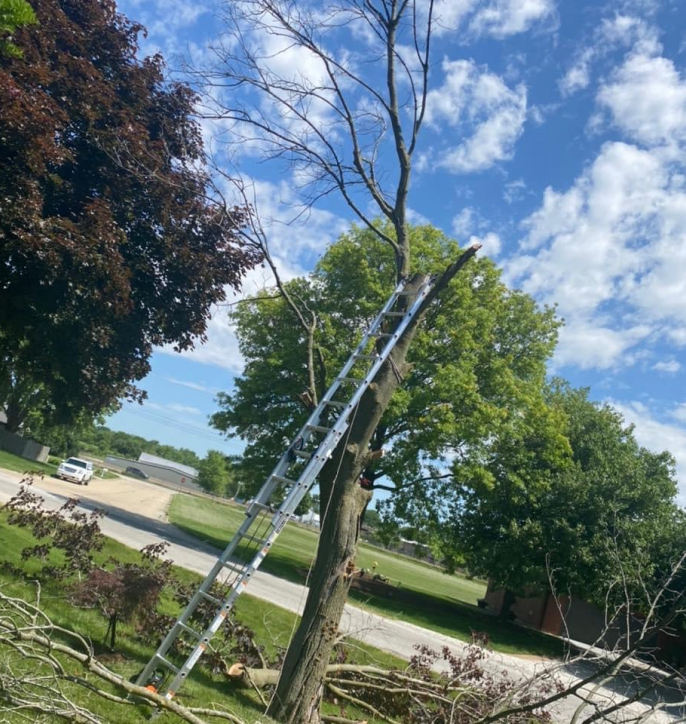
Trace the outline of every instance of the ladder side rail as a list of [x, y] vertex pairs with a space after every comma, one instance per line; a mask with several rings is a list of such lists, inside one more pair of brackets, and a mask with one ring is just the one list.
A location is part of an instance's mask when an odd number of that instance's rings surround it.
[[[348, 403], [346, 410], [342, 412], [323, 441], [321, 447], [325, 450], [329, 448], [331, 442], [335, 440], [334, 449], [349, 426], [348, 416], [361, 399], [364, 393], [392, 351], [399, 338], [413, 319], [417, 310], [423, 302], [431, 287], [429, 280], [420, 288], [417, 298], [412, 306], [400, 323]], [[309, 487], [303, 490], [305, 481], [301, 484], [294, 486], [288, 493], [279, 509], [277, 515], [294, 510], [313, 484], [325, 461], [319, 455], [317, 459], [311, 459], [301, 475], [301, 480], [306, 478], [310, 483]]]
[[[350, 414], [406, 329], [431, 287], [431, 282], [428, 278], [418, 291], [415, 301], [405, 313], [384, 347], [342, 411], [297, 479], [269, 524], [273, 528], [249, 564], [240, 564], [229, 593], [221, 604], [219, 610], [194, 649], [180, 669], [172, 667], [175, 676], [165, 695], [169, 700], [174, 696], [178, 688], [203, 653], [211, 638], [222, 624], [237, 597], [246, 587], [249, 580], [260, 565], [273, 543], [287, 523], [296, 507], [315, 482], [317, 476], [350, 425]], [[164, 657], [197, 608], [203, 597], [209, 596], [209, 591], [219, 575], [227, 566], [234, 551], [256, 520], [260, 508], [255, 502], [248, 510], [246, 519], [222, 553], [138, 679], [143, 684], [155, 670], [157, 662], [171, 667]], [[341, 384], [340, 378], [345, 377], [352, 368], [392, 309], [405, 285], [401, 282], [381, 310], [335, 380], [296, 437], [307, 441], [314, 432], [312, 426], [319, 423], [327, 402], [331, 401]], [[265, 504], [292, 463], [291, 443], [258, 493], [255, 499]]]
[[[225, 568], [237, 546], [255, 521], [252, 515], [243, 522], [200, 585], [178, 618], [177, 623], [186, 624], [196, 610], [203, 597], [203, 593], [208, 593], [218, 576]], [[147, 679], [155, 669], [155, 661], [160, 657], [164, 657], [171, 647], [178, 636], [177, 626], [174, 625], [163, 640], [148, 665], [138, 678], [138, 683]]]
[[266, 555], [269, 549], [287, 522], [285, 515], [282, 524], [269, 535], [260, 551], [256, 555], [237, 580], [233, 582], [230, 591], [222, 603], [214, 618], [204, 631], [200, 641], [194, 648], [178, 670], [164, 695], [166, 699], [171, 699], [206, 649], [209, 642], [224, 622], [239, 595], [247, 588], [247, 581], [257, 569]]
[[[349, 357], [343, 368], [302, 427], [296, 435], [295, 440], [301, 439], [306, 443], [312, 435], [307, 426], [319, 423], [327, 402], [331, 400], [341, 386], [340, 377], [345, 377], [355, 364], [357, 355], [362, 353], [372, 338], [371, 330], [375, 329], [383, 320], [385, 314], [390, 311], [397, 301], [404, 286], [401, 282], [396, 288], [359, 343], [355, 350]], [[290, 445], [280, 459], [265, 483], [256, 496], [259, 502], [265, 504], [276, 485], [270, 482], [274, 476], [282, 476], [289, 466]]]

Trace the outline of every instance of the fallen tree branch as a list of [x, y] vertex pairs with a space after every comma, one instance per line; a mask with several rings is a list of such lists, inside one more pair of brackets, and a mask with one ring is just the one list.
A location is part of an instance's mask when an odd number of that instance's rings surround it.
[[[25, 658], [39, 659], [47, 668], [52, 681], [56, 682], [64, 680], [77, 685], [85, 685], [79, 676], [68, 676], [55, 656], [60, 655], [78, 663], [90, 673], [150, 706], [168, 711], [190, 724], [207, 724], [201, 715], [219, 716], [236, 724], [243, 724], [242, 720], [229, 712], [209, 709], [190, 709], [145, 688], [132, 683], [122, 676], [108, 669], [95, 658], [92, 648], [85, 638], [74, 632], [55, 625], [39, 608], [22, 600], [10, 597], [0, 591], [0, 644], [9, 647]], [[0, 698], [11, 706], [16, 705], [25, 710], [30, 709], [81, 724], [88, 723], [99, 724], [100, 718], [70, 702], [72, 710], [50, 710], [37, 701], [23, 701], [2, 686]], [[89, 682], [85, 682], [88, 690], [103, 698], [123, 704], [125, 700], [101, 689]], [[52, 638], [56, 634], [75, 640], [82, 651]], [[35, 681], [21, 682], [25, 685], [37, 686], [38, 676]]]
[[384, 714], [370, 704], [351, 695], [339, 688], [329, 682], [325, 682], [326, 686], [334, 695], [346, 700], [355, 705], [373, 714], [374, 716], [383, 721], [389, 722], [389, 724], [400, 724], [400, 723]]

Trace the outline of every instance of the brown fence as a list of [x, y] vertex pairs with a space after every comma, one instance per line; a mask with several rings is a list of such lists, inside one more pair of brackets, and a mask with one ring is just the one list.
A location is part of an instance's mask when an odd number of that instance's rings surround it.
[[39, 443], [31, 439], [23, 437], [17, 434], [8, 432], [0, 427], [0, 449], [30, 460], [46, 463], [50, 448]]

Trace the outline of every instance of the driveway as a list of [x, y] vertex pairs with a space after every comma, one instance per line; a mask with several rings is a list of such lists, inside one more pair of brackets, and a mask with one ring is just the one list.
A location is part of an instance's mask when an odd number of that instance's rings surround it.
[[[76, 497], [99, 505], [104, 508], [112, 507], [133, 510], [148, 518], [164, 520], [172, 497], [174, 493], [160, 486], [123, 476], [118, 478], [109, 479], [93, 478], [88, 486], [82, 486], [47, 475], [41, 479], [36, 477], [35, 487], [63, 498]], [[22, 474], [0, 469], [0, 481], [18, 484], [22, 478]]]
[[[57, 508], [70, 497], [78, 497], [84, 510], [102, 508], [108, 513], [100, 525], [105, 534], [131, 547], [140, 548], [151, 543], [166, 541], [170, 543], [168, 555], [178, 565], [205, 576], [214, 563], [218, 551], [186, 534], [165, 521], [165, 512], [174, 493], [150, 483], [126, 478], [108, 480], [94, 479], [89, 486], [83, 487], [46, 477], [34, 483], [34, 492], [42, 493], [48, 507]], [[357, 639], [407, 660], [414, 654], [416, 645], [424, 645], [439, 652], [444, 646], [456, 652], [464, 651], [464, 642], [405, 622], [387, 618], [347, 605], [341, 625], [341, 631]], [[563, 665], [493, 652], [488, 658], [486, 666], [494, 674], [504, 674], [516, 680], [538, 675], [551, 665], [558, 669], [557, 675], [567, 687], [589, 674], [589, 664]], [[251, 583], [248, 593], [294, 612], [301, 612], [307, 593], [307, 588], [258, 570]], [[599, 689], [597, 696], [600, 701], [612, 701], [632, 695], [640, 682], [634, 678], [630, 680], [617, 680]], [[686, 717], [686, 710], [682, 705], [665, 705], [662, 710], [651, 713], [644, 724], [672, 724]], [[553, 711], [556, 721], [567, 724], [582, 701], [576, 696], [569, 696], [557, 703]], [[0, 470], [0, 504], [16, 493], [22, 475]], [[625, 717], [632, 716], [634, 721], [647, 711], [645, 705], [637, 703], [623, 710]], [[668, 691], [658, 688], [659, 701], [681, 701], [682, 695], [677, 691]], [[589, 708], [579, 719], [580, 723], [594, 711]]]

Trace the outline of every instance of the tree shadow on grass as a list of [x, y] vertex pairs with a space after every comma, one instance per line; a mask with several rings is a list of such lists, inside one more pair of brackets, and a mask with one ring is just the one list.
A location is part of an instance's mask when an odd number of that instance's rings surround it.
[[[411, 622], [416, 625], [440, 632], [463, 641], [470, 641], [474, 632], [487, 634], [493, 648], [504, 653], [525, 654], [556, 658], [561, 657], [564, 652], [562, 642], [557, 638], [501, 621], [473, 605], [458, 601], [450, 597], [440, 597], [410, 589], [388, 587], [387, 591], [382, 594], [352, 589], [349, 597], [351, 602], [361, 604], [379, 614]], [[280, 550], [276, 545], [261, 564], [261, 570], [295, 583], [305, 585], [308, 570], [303, 568], [302, 562], [292, 558], [286, 550]], [[224, 548], [227, 541], [209, 532], [202, 531], [177, 522], [176, 527], [183, 532], [216, 548]], [[249, 556], [248, 547], [238, 547], [237, 556], [244, 560]]]
[[504, 653], [523, 654], [555, 658], [560, 658], [564, 652], [563, 642], [559, 639], [500, 620], [470, 604], [459, 602], [448, 602], [443, 599], [413, 591], [405, 591], [403, 595], [397, 595], [390, 598], [351, 589], [350, 600], [383, 615], [410, 622], [416, 625], [439, 632], [466, 642], [470, 641], [475, 633], [486, 634], [493, 649]]

